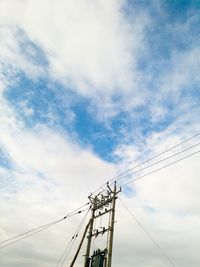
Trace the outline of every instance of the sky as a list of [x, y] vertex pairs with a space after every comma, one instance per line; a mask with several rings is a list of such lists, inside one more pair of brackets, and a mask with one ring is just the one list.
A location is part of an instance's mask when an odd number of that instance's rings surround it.
[[[87, 202], [87, 196], [102, 184], [118, 174], [199, 133], [200, 95], [200, 0], [45, 0], [0, 0], [0, 212], [0, 237], [4, 240], [33, 228], [61, 218], [66, 214]], [[198, 175], [200, 171], [199, 154], [194, 156], [123, 187], [120, 197], [141, 223], [146, 230], [167, 254], [177, 267], [199, 266], [200, 258], [198, 251], [200, 244], [200, 183]], [[0, 262], [2, 267], [54, 267], [82, 217], [80, 215], [35, 236], [0, 250]], [[120, 267], [159, 267], [172, 266], [168, 260], [149, 239], [118, 200], [117, 205], [113, 266]], [[172, 162], [174, 158], [119, 180], [118, 186]], [[198, 136], [167, 153], [168, 157], [200, 142]], [[198, 150], [198, 145], [183, 154], [178, 154], [175, 160]], [[83, 258], [79, 257], [77, 267], [82, 266]], [[66, 265], [67, 267], [74, 252], [73, 248]], [[160, 160], [164, 157], [155, 158], [154, 162]]]

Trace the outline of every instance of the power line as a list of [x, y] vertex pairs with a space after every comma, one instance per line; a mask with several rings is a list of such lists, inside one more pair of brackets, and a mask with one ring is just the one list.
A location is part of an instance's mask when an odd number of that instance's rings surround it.
[[66, 253], [67, 253], [67, 256], [70, 250], [72, 245], [71, 245], [74, 239], [72, 238], [71, 238], [65, 249], [63, 253], [59, 259], [58, 264], [57, 262], [56, 267], [58, 267], [60, 263], [63, 259]]
[[35, 232], [28, 235], [24, 236], [20, 238], [5, 245], [1, 246], [0, 245], [0, 249], [2, 249], [18, 242], [34, 235], [42, 231], [47, 229], [56, 224], [57, 223], [55, 223], [48, 225], [48, 226], [41, 229]]
[[61, 266], [63, 266], [63, 265], [66, 260], [69, 253], [75, 242], [75, 241], [78, 236], [83, 224], [84, 224], [85, 221], [89, 212], [90, 208], [90, 206], [80, 223], [74, 234], [70, 240], [70, 241], [67, 245], [64, 251], [59, 259], [58, 263], [57, 263], [56, 267], [58, 267], [61, 262]]
[[85, 216], [82, 220], [79, 225], [76, 233], [74, 237], [72, 237], [73, 241], [66, 255], [65, 256], [65, 257], [62, 263], [61, 267], [63, 267], [64, 263], [65, 263], [70, 252], [74, 245], [77, 238], [84, 223], [86, 219], [90, 209], [88, 209], [88, 211]]
[[7, 242], [13, 239], [15, 239], [19, 237], [30, 233], [31, 232], [33, 232], [42, 228], [49, 227], [47, 226], [53, 225], [62, 221], [74, 215], [83, 212], [79, 210], [84, 207], [85, 207], [85, 206], [90, 204], [89, 202], [85, 204], [66, 215], [61, 219], [54, 221], [50, 223], [46, 224], [43, 225], [28, 231], [15, 236], [5, 240], [1, 241], [0, 240], [0, 244]]
[[150, 158], [135, 166], [125, 171], [110, 179], [109, 181], [117, 179], [119, 177], [120, 177], [128, 172], [145, 164], [146, 163], [147, 163], [160, 156], [166, 153], [183, 144], [189, 141], [190, 141], [198, 136], [200, 136], [200, 133], [198, 133], [189, 138], [184, 140], [177, 144], [163, 151], [156, 155], [151, 158]]
[[158, 243], [149, 233], [144, 227], [142, 224], [136, 217], [133, 213], [125, 204], [121, 199], [120, 197], [119, 199], [123, 206], [124, 206], [131, 216], [136, 222], [147, 236], [153, 243], [158, 249], [171, 265], [175, 267], [176, 266], [175, 264], [165, 251], [164, 251]]
[[42, 228], [42, 229], [49, 226], [53, 225], [62, 221], [63, 219], [62, 217], [62, 219], [55, 221], [51, 223], [46, 224], [41, 226], [28, 231], [18, 235], [2, 241], [1, 240], [0, 244], [10, 241], [19, 237], [30, 233], [40, 229]]
[[120, 177], [117, 179], [115, 180], [118, 181], [125, 178], [129, 177], [129, 176], [137, 173], [149, 168], [154, 166], [162, 162], [172, 158], [185, 152], [195, 147], [200, 145], [200, 142], [196, 144], [187, 148], [172, 155], [158, 161], [152, 164], [138, 170], [125, 175]]
[[[1, 241], [0, 244], [1, 244], [5, 243], [9, 242], [8, 244], [7, 244], [0, 246], [0, 249], [4, 248], [13, 244], [24, 239], [34, 235], [53, 226], [54, 225], [71, 217], [81, 213], [87, 209], [81, 210], [79, 209], [81, 208], [89, 204], [89, 203], [86, 204], [68, 214], [61, 219], [57, 220], [47, 224], [41, 226], [25, 232], [18, 235], [10, 238], [6, 240]], [[10, 242], [8, 241], [12, 241]]]
[[131, 168], [124, 171], [110, 179], [105, 183], [103, 184], [92, 193], [91, 195], [95, 194], [95, 193], [101, 189], [102, 189], [102, 192], [105, 191], [104, 187], [107, 183], [107, 182], [111, 182], [111, 181], [120, 179], [120, 177], [133, 170], [139, 167], [144, 165], [144, 164], [149, 162], [156, 158], [157, 158], [162, 155], [172, 150], [177, 147], [182, 145], [187, 142], [188, 142], [197, 137], [200, 136], [200, 132], [196, 134], [187, 139], [184, 140], [169, 148], [148, 159], [137, 165]]
[[200, 153], [200, 150], [197, 151], [186, 156], [173, 162], [163, 166], [159, 168], [148, 173], [136, 178], [125, 183], [121, 185], [122, 187], [134, 182], [143, 178], [149, 175], [157, 172], [172, 165], [174, 165], [174, 164], [184, 160], [196, 154]]
[[[176, 153], [173, 155], [163, 159], [155, 163], [145, 167], [135, 172], [133, 172], [129, 173], [129, 172], [162, 155], [185, 143], [191, 140], [200, 135], [200, 133], [199, 133], [189, 138], [158, 154], [151, 158], [144, 161], [136, 166], [133, 167], [110, 179], [109, 181], [115, 180], [113, 179], [119, 180], [123, 178], [128, 177], [136, 173], [153, 166], [163, 161], [173, 157], [182, 153], [200, 144], [200, 143], [194, 145], [180, 152]], [[70, 217], [80, 213], [84, 211], [79, 209], [85, 206], [90, 204], [88, 203], [70, 213], [61, 219], [48, 224], [43, 225], [26, 232], [10, 238], [6, 240], [0, 241], [0, 244], [6, 243], [8, 242], [10, 243], [0, 246], [0, 249], [11, 245], [19, 241], [29, 237], [38, 233]], [[159, 171], [172, 165], [178, 162], [186, 159], [198, 153], [200, 153], [200, 150], [197, 151], [188, 155], [169, 164], [163, 166], [157, 169], [131, 180], [126, 183], [122, 184], [122, 186], [125, 186], [131, 183], [141, 179], [149, 175]], [[99, 189], [103, 189], [104, 190], [103, 188], [106, 183], [105, 183], [94, 192], [93, 193], [93, 194], [99, 190]]]
[[[174, 157], [183, 153], [195, 147], [200, 145], [200, 141], [199, 143], [193, 145], [187, 148], [172, 155], [158, 161], [150, 165], [146, 166], [145, 167], [130, 173], [126, 174], [127, 175], [118, 176], [119, 178], [115, 180], [118, 181], [125, 178], [132, 176], [132, 175], [140, 172], [144, 170], [154, 166], [162, 162]], [[145, 176], [149, 174], [154, 173], [154, 171], [147, 174], [143, 175], [140, 177], [135, 179], [134, 181], [144, 177]], [[102, 192], [106, 191], [105, 190], [103, 187], [103, 186], [100, 186], [95, 192], [99, 190], [100, 189], [102, 189], [101, 193]], [[174, 163], [166, 165], [166, 167], [169, 166], [179, 161], [180, 160], [178, 160], [174, 162]], [[131, 169], [134, 169], [139, 166], [142, 166], [145, 162], [142, 164], [138, 165], [134, 168]], [[162, 167], [157, 170], [159, 170], [165, 168], [165, 167]], [[173, 147], [177, 147], [179, 145], [177, 145]], [[182, 159], [189, 157], [187, 156]], [[191, 137], [190, 139], [187, 140], [191, 140]], [[193, 154], [192, 152], [191, 157]], [[196, 153], [197, 152], [193, 153], [196, 154]], [[155, 155], [154, 159], [156, 157]], [[105, 185], [107, 183], [103, 184]], [[181, 144], [183, 143], [182, 141]], [[111, 185], [113, 184], [112, 182]], [[150, 161], [149, 159], [148, 161]]]

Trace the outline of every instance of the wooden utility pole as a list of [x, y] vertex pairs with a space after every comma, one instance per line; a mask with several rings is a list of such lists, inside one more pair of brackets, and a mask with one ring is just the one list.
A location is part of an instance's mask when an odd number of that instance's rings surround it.
[[75, 263], [81, 248], [87, 232], [88, 228], [89, 227], [91, 222], [89, 220], [88, 224], [87, 224], [81, 240], [75, 255], [74, 256], [74, 257], [70, 265], [70, 267], [73, 267], [74, 266], [74, 262]]
[[112, 259], [113, 243], [114, 231], [115, 215], [115, 208], [116, 204], [117, 192], [116, 182], [115, 181], [114, 187], [112, 203], [111, 216], [109, 224], [108, 242], [108, 253], [107, 258], [106, 267], [111, 267]]
[[95, 210], [97, 198], [96, 196], [94, 199], [94, 202], [92, 204], [92, 210], [90, 222], [89, 231], [87, 246], [86, 250], [85, 259], [84, 267], [89, 267], [90, 261], [90, 253], [91, 245], [92, 237], [93, 227], [95, 215]]
[[[86, 249], [84, 267], [111, 267], [112, 260], [113, 242], [114, 233], [115, 213], [115, 209], [117, 196], [121, 189], [117, 189], [116, 183], [115, 181], [113, 191], [107, 183], [107, 189], [99, 193], [94, 197], [90, 196], [89, 197], [92, 207], [91, 217], [90, 222], [87, 239], [87, 245]], [[108, 241], [104, 250], [96, 249], [91, 256], [90, 250], [91, 252], [91, 243], [93, 238], [97, 238], [99, 234], [104, 235], [106, 232]], [[94, 221], [98, 218], [103, 216], [109, 213], [109, 220], [107, 226], [103, 227], [100, 229], [94, 229]]]

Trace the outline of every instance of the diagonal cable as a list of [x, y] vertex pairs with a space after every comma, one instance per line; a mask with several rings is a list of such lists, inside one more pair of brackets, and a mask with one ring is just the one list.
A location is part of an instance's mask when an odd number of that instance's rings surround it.
[[[6, 240], [1, 241], [0, 244], [4, 244], [5, 245], [0, 246], [0, 249], [4, 248], [13, 244], [24, 239], [32, 236], [38, 233], [51, 227], [56, 224], [69, 218], [76, 215], [81, 213], [87, 209], [82, 210], [81, 211], [79, 207], [79, 209], [77, 209], [63, 217], [63, 218], [52, 222], [41, 226], [25, 232], [10, 238]], [[80, 207], [81, 208], [89, 204], [89, 203], [86, 204]], [[5, 244], [6, 242], [8, 244]], [[13, 240], [15, 241], [12, 241]]]
[[125, 208], [131, 216], [143, 231], [152, 242], [157, 248], [161, 253], [167, 260], [170, 264], [170, 265], [174, 267], [176, 266], [175, 264], [165, 251], [164, 251], [157, 241], [155, 241], [155, 240], [144, 227], [142, 224], [136, 217], [133, 213], [125, 204], [122, 200], [123, 199], [119, 198], [120, 201]]
[[71, 240], [67, 246], [60, 259], [57, 265], [55, 266], [58, 267], [59, 263], [62, 262], [61, 265], [61, 267], [63, 266], [66, 261], [69, 254], [72, 248], [73, 247], [76, 240], [85, 221], [88, 215], [90, 209], [90, 207], [85, 215], [82, 219], [79, 225], [71, 239]]

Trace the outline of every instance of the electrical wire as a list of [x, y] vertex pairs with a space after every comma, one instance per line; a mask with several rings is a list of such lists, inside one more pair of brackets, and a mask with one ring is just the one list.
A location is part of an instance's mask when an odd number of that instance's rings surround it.
[[81, 224], [79, 229], [74, 239], [73, 238], [73, 242], [69, 250], [67, 255], [66, 255], [62, 265], [60, 266], [62, 267], [66, 261], [68, 256], [76, 241], [77, 237], [78, 237], [82, 227], [86, 219], [88, 214], [87, 214], [85, 218]]
[[[117, 181], [123, 178], [128, 177], [136, 173], [140, 172], [157, 164], [181, 154], [199, 145], [200, 145], [200, 143], [195, 144], [185, 149], [170, 156], [160, 160], [152, 164], [145, 167], [134, 172], [128, 173], [129, 172], [134, 169], [139, 167], [166, 153], [183, 144], [191, 140], [200, 135], [200, 133], [199, 133], [187, 139], [164, 151], [162, 152], [134, 167], [129, 169], [114, 177], [107, 182], [109, 182], [115, 179]], [[200, 150], [197, 151], [186, 156], [182, 158], [172, 162], [169, 164], [162, 166], [162, 167], [155, 170], [125, 183], [121, 185], [123, 186], [127, 185], [135, 181], [143, 178], [162, 169], [166, 168], [176, 163], [186, 159], [198, 153], [200, 153]], [[175, 265], [168, 255], [166, 253], [159, 245], [151, 236], [137, 219], [131, 212], [127, 207], [126, 207], [132, 216], [140, 226], [150, 239], [168, 260], [171, 265], [172, 263], [172, 266], [176, 266]], [[104, 186], [108, 183], [105, 183], [101, 186], [90, 195], [92, 195], [98, 191], [100, 189], [102, 189], [102, 191], [105, 191]], [[62, 267], [65, 261], [64, 259], [62, 266], [60, 267]]]
[[[139, 164], [127, 170], [108, 180], [108, 182], [110, 182], [114, 180], [119, 180], [123, 178], [128, 177], [134, 174], [135, 173], [151, 167], [163, 161], [173, 157], [182, 153], [200, 144], [200, 143], [194, 145], [180, 152], [176, 153], [173, 155], [163, 159], [153, 164], [152, 164], [134, 172], [128, 173], [131, 171], [158, 157], [191, 140], [195, 138], [200, 135], [200, 133], [198, 133], [193, 136], [163, 151], [151, 158], [146, 160]], [[85, 206], [91, 204], [89, 203], [88, 203], [84, 205], [65, 216], [61, 219], [41, 226], [28, 231], [18, 235], [10, 238], [6, 240], [0, 241], [0, 245], [8, 242], [10, 243], [0, 246], [0, 249], [4, 248], [24, 239], [34, 235], [64, 220], [82, 212], [80, 209]], [[198, 153], [200, 153], [200, 150], [197, 151], [186, 156], [182, 158], [172, 162], [157, 169], [147, 173], [123, 184], [120, 186], [125, 186], [136, 181], [141, 179], [147, 176], [157, 172], [172, 165], [176, 163], [184, 160]], [[100, 189], [104, 190], [105, 192], [104, 186], [108, 183], [105, 183], [101, 186], [90, 195], [92, 195]]]
[[132, 170], [145, 164], [146, 163], [147, 163], [160, 156], [172, 150], [177, 147], [182, 145], [187, 142], [190, 141], [198, 136], [200, 136], [200, 133], [198, 133], [189, 138], [184, 140], [179, 143], [178, 143], [175, 145], [165, 150], [150, 158], [135, 166], [127, 170], [126, 170], [118, 175], [110, 179], [109, 181], [112, 180], [114, 180]]
[[130, 173], [131, 174], [127, 174], [118, 178], [116, 181], [118, 181], [125, 178], [129, 177], [131, 175], [132, 177], [132, 175], [142, 171], [149, 168], [154, 166], [162, 162], [172, 158], [185, 152], [191, 149], [200, 145], [200, 142], [183, 150], [172, 155], [158, 161], [152, 164], [138, 170]]
[[[196, 154], [200, 153], [200, 150], [197, 151], [186, 156], [182, 158], [172, 162], [157, 169], [143, 175], [129, 181], [121, 185], [121, 187], [125, 186], [138, 180], [142, 179], [147, 176], [151, 174], [155, 173], [163, 169], [175, 164], [188, 158]], [[130, 175], [131, 177], [131, 174]]]
[[[89, 204], [88, 202], [87, 204], [86, 204], [66, 215], [61, 219], [57, 220], [47, 224], [41, 226], [25, 232], [10, 238], [2, 241], [1, 240], [0, 244], [8, 243], [7, 244], [0, 246], [0, 249], [2, 249], [15, 243], [29, 237], [34, 235], [53, 226], [54, 225], [71, 217], [81, 213], [86, 210], [81, 210], [79, 209]], [[15, 241], [12, 241], [13, 240]]]
[[152, 242], [157, 248], [161, 253], [167, 260], [170, 264], [171, 265], [175, 267], [176, 266], [175, 264], [165, 251], [164, 251], [158, 243], [149, 233], [144, 227], [142, 224], [133, 213], [125, 204], [122, 200], [123, 199], [119, 198], [120, 201], [125, 208], [131, 216], [143, 231]]
[[42, 228], [42, 229], [46, 227], [48, 227], [57, 223], [61, 222], [63, 219], [62, 217], [62, 219], [55, 221], [51, 223], [46, 224], [41, 226], [28, 231], [18, 235], [2, 241], [1, 240], [0, 244], [5, 243], [12, 240], [17, 238], [23, 236], [32, 232], [34, 232]]
[[79, 225], [71, 239], [71, 240], [64, 251], [60, 259], [59, 260], [58, 264], [55, 266], [58, 267], [59, 264], [62, 260], [61, 266], [63, 266], [71, 250], [74, 245], [75, 241], [78, 236], [83, 224], [84, 224], [85, 221], [88, 215], [90, 208], [89, 208], [87, 212], [81, 221]]
[[67, 245], [58, 262], [56, 266], [57, 267], [58, 267], [61, 262], [61, 267], [63, 266], [66, 261], [67, 258], [75, 242], [75, 241], [77, 238], [84, 223], [88, 215], [89, 211], [92, 208], [90, 207], [87, 212], [82, 219], [78, 227], [75, 232], [70, 241]]
[[71, 238], [65, 249], [63, 253], [59, 259], [58, 264], [57, 262], [56, 267], [58, 267], [60, 263], [63, 259], [63, 258], [70, 248], [73, 241], [73, 238]]
[[95, 194], [97, 191], [102, 190], [101, 192], [103, 192], [107, 189], [103, 188], [107, 185], [107, 183], [117, 180], [116, 181], [120, 179], [120, 177], [125, 175], [127, 173], [139, 167], [144, 165], [144, 164], [149, 162], [156, 158], [157, 158], [166, 153], [172, 150], [177, 147], [182, 145], [187, 142], [188, 142], [197, 137], [200, 136], [200, 132], [196, 134], [187, 139], [184, 140], [169, 148], [161, 152], [150, 158], [135, 166], [131, 168], [124, 171], [108, 180], [107, 182], [103, 184], [94, 191], [91, 195]]
[[52, 224], [51, 224], [46, 227], [43, 228], [33, 233], [20, 238], [7, 244], [0, 247], [0, 249], [2, 249], [18, 242], [34, 235], [42, 231], [47, 229], [52, 226], [56, 224], [56, 223]]

